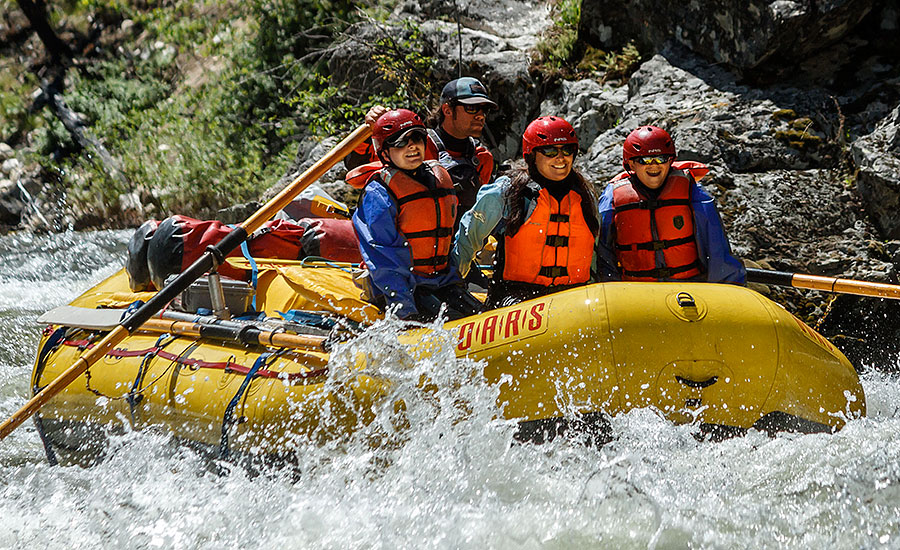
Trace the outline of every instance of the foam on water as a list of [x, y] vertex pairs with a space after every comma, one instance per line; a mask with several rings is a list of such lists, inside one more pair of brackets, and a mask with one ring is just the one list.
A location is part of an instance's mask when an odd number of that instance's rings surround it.
[[[437, 330], [430, 338], [431, 357], [420, 360], [397, 342], [400, 323], [387, 320], [336, 351], [331, 381], [340, 383], [357, 352], [369, 355], [372, 374], [387, 375], [395, 382], [375, 421], [348, 437], [317, 446], [297, 441], [297, 472], [281, 468], [254, 475], [238, 465], [209, 459], [174, 443], [167, 435], [148, 431], [113, 436], [110, 457], [92, 468], [47, 466], [35, 429], [22, 427], [0, 444], [0, 548], [411, 548], [900, 548], [900, 380], [875, 373], [863, 376], [870, 414], [833, 435], [783, 435], [773, 438], [757, 433], [717, 443], [698, 439], [696, 426], [674, 426], [647, 409], [612, 418], [613, 441], [600, 449], [563, 439], [542, 446], [511, 444], [514, 425], [497, 417], [496, 390], [480, 382], [480, 364], [454, 358], [450, 335]], [[4, 305], [0, 307], [0, 323], [7, 338], [0, 348], [0, 412], [5, 418], [24, 402], [38, 330], [21, 310]], [[49, 291], [40, 309], [59, 305], [118, 267], [108, 262], [110, 241], [118, 258], [127, 235], [104, 233], [87, 235], [80, 256], [91, 259], [54, 279], [33, 260], [26, 272], [46, 286], [69, 286], [74, 291], [59, 302]], [[41, 256], [43, 262], [80, 261], [62, 246]], [[4, 266], [0, 286], [4, 295], [15, 275]], [[406, 410], [397, 411], [392, 402], [403, 400]]]

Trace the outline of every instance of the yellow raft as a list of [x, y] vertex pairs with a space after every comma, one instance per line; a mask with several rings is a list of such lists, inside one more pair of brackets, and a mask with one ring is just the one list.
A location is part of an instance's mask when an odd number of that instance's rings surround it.
[[[826, 339], [772, 301], [748, 288], [725, 284], [608, 282], [581, 287], [445, 324], [455, 339], [455, 355], [484, 361], [484, 377], [498, 388], [497, 411], [502, 417], [520, 421], [519, 438], [540, 441], [572, 425], [602, 427], [606, 418], [637, 408], [650, 407], [675, 423], [694, 423], [715, 433], [739, 433], [751, 428], [769, 431], [831, 432], [842, 428], [847, 420], [866, 414], [865, 396], [856, 372], [845, 356]], [[281, 349], [140, 330], [135, 333], [42, 408], [37, 423], [49, 453], [95, 451], [99, 430], [164, 426], [177, 437], [227, 455], [287, 455], [300, 442], [339, 436], [373, 419], [373, 410], [388, 395], [392, 380], [371, 376], [364, 357], [337, 382], [329, 373], [329, 353], [314, 349]], [[271, 315], [293, 309], [337, 314], [364, 324], [377, 318], [379, 312], [362, 300], [347, 271], [325, 266], [308, 267], [296, 261], [258, 261], [257, 309]], [[71, 365], [82, 351], [104, 335], [102, 331], [52, 325], [44, 329], [31, 384], [36, 392]], [[120, 308], [147, 295], [129, 293], [125, 274], [121, 271], [75, 299], [71, 305], [86, 308]], [[417, 328], [401, 338], [413, 353], [428, 353], [429, 330]]]

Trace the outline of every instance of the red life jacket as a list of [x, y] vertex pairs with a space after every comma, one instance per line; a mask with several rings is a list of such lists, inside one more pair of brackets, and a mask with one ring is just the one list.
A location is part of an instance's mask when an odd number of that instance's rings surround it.
[[425, 165], [435, 177], [435, 187], [431, 188], [414, 179], [406, 173], [395, 168], [384, 167], [381, 172], [380, 178], [398, 208], [397, 227], [407, 240], [410, 249], [414, 271], [424, 275], [435, 275], [447, 268], [448, 264], [458, 203], [450, 175], [435, 161], [426, 161]]
[[503, 246], [503, 280], [522, 282], [546, 286], [579, 284], [589, 281], [595, 245], [595, 237], [584, 218], [580, 195], [572, 190], [561, 201], [557, 201], [546, 189], [542, 188], [538, 195], [536, 206], [528, 218], [514, 235], [505, 236]]
[[[627, 173], [620, 174], [611, 183], [613, 190], [614, 222], [616, 230], [616, 253], [622, 269], [622, 280], [654, 281], [668, 279], [688, 279], [698, 277], [702, 272], [695, 237], [690, 195], [692, 180], [687, 171], [678, 170], [674, 163], [657, 199], [651, 200], [640, 194], [633, 184]], [[657, 263], [657, 251], [662, 251], [662, 264]]]
[[356, 167], [349, 171], [345, 176], [345, 182], [355, 189], [364, 189], [367, 184], [377, 175], [384, 165], [380, 160], [376, 160]]

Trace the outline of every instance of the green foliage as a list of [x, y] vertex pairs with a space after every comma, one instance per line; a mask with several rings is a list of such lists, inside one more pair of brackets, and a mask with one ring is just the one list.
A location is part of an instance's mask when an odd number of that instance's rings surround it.
[[775, 120], [789, 120], [794, 119], [798, 116], [795, 111], [791, 109], [780, 109], [772, 113], [772, 118]]
[[806, 131], [793, 129], [781, 130], [775, 132], [775, 137], [779, 140], [787, 143], [790, 147], [801, 150], [809, 148], [814, 148], [823, 142], [822, 138]]
[[[109, 176], [88, 150], [80, 150], [48, 108], [39, 111], [28, 120], [29, 96], [37, 85], [30, 70], [0, 73], [0, 133], [30, 136], [45, 168], [56, 175], [69, 201], [95, 213], [111, 225], [118, 225], [120, 195], [136, 192], [144, 205], [152, 205], [148, 216], [163, 217], [175, 212], [198, 217], [212, 217], [219, 208], [254, 199], [281, 176], [294, 157], [296, 141], [308, 134], [333, 135], [359, 124], [367, 110], [375, 104], [408, 106], [421, 111], [438, 91], [433, 89], [432, 61], [416, 26], [408, 23], [400, 33], [388, 33], [374, 45], [374, 67], [392, 85], [387, 95], [333, 83], [321, 53], [347, 25], [362, 15], [351, 0], [252, 0], [248, 3], [207, 0], [140, 3], [111, 0], [71, 0], [53, 4], [54, 18], [63, 27], [67, 21], [104, 21], [103, 45], [68, 69], [64, 97], [70, 108], [82, 115], [85, 128], [100, 141], [120, 163], [127, 182]], [[126, 18], [134, 23], [131, 32], [117, 27]], [[378, 13], [380, 4], [368, 10], [371, 17]]]
[[372, 59], [378, 72], [388, 81], [396, 85], [395, 91], [389, 99], [396, 105], [403, 105], [415, 110], [423, 110], [437, 92], [433, 87], [434, 81], [432, 70], [434, 60], [432, 54], [428, 52], [420, 30], [414, 23], [407, 21], [404, 25], [404, 33], [397, 35], [386, 35], [379, 38], [375, 45], [376, 52]]
[[[252, 137], [265, 140], [268, 150], [275, 152], [283, 148], [290, 138], [305, 131], [310, 120], [307, 112], [298, 117], [294, 109], [298, 103], [311, 104], [310, 95], [315, 93], [322, 81], [321, 75], [326, 72], [323, 61], [316, 56], [314, 50], [329, 45], [335, 34], [347, 26], [347, 20], [354, 11], [353, 3], [348, 0], [253, 0], [249, 7], [252, 23], [249, 40], [237, 48], [232, 59], [234, 68], [227, 78], [229, 104], [223, 114], [242, 127], [253, 126]], [[321, 94], [326, 98], [334, 93], [326, 90]]]
[[637, 69], [641, 61], [641, 55], [632, 41], [619, 51], [607, 52], [578, 42], [578, 29], [581, 13], [581, 0], [555, 0], [553, 12], [553, 24], [545, 33], [536, 46], [538, 57], [536, 62], [537, 68], [551, 78], [559, 76], [569, 78], [593, 76], [603, 81], [624, 81]]
[[826, 140], [810, 131], [814, 129], [814, 121], [808, 117], [798, 117], [794, 111], [789, 109], [783, 109], [773, 113], [773, 119], [787, 121], [787, 130], [776, 130], [774, 134], [776, 138], [791, 147], [800, 150], [813, 149], [823, 144]]
[[30, 93], [38, 86], [34, 75], [23, 68], [19, 69], [11, 65], [7, 67], [0, 63], [0, 141], [10, 141], [14, 136], [23, 134], [35, 128], [37, 118], [28, 111]]
[[[89, 203], [98, 202], [105, 206], [116, 206], [120, 193], [137, 192], [158, 207], [160, 213], [177, 212], [202, 217], [212, 217], [216, 210], [224, 206], [257, 198], [263, 189], [278, 179], [290, 159], [284, 157], [266, 158], [258, 141], [248, 140], [235, 143], [232, 137], [234, 128], [220, 120], [207, 104], [218, 104], [222, 92], [210, 87], [180, 95], [172, 102], [161, 102], [152, 108], [131, 113], [127, 123], [118, 128], [118, 138], [107, 143], [123, 163], [123, 169], [131, 183], [130, 188], [123, 189], [97, 166], [80, 158], [72, 166], [71, 172], [82, 176], [67, 183], [74, 184], [73, 198]], [[87, 183], [78, 186], [79, 180]]]
[[536, 46], [537, 51], [540, 57], [539, 63], [550, 69], [560, 70], [569, 64], [575, 49], [578, 35], [577, 31], [581, 13], [581, 0], [556, 0], [554, 7], [554, 24], [546, 32]]
[[641, 61], [641, 55], [633, 41], [631, 41], [619, 51], [607, 52], [588, 46], [582, 59], [576, 67], [580, 70], [595, 73], [601, 73], [601, 82], [626, 80], [639, 66]]
[[335, 135], [358, 125], [368, 110], [376, 104], [402, 106], [424, 113], [428, 104], [437, 93], [432, 72], [433, 58], [429, 53], [418, 26], [407, 21], [397, 33], [395, 28], [375, 39], [374, 43], [359, 46], [369, 48], [373, 51], [371, 58], [375, 71], [391, 84], [391, 93], [387, 94], [355, 89], [346, 85], [335, 85], [331, 83], [331, 76], [322, 68], [314, 74], [315, 82], [286, 100], [287, 113], [279, 116], [280, 122], [293, 121], [296, 129], [306, 128], [310, 132], [317, 135]]

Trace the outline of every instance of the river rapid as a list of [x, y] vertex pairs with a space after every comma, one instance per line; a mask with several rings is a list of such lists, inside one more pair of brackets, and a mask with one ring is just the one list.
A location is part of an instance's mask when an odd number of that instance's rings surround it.
[[[406, 379], [409, 428], [386, 445], [373, 446], [370, 432], [337, 444], [309, 447], [298, 453], [301, 474], [281, 468], [255, 475], [235, 464], [215, 462], [171, 441], [167, 434], [148, 431], [114, 436], [110, 456], [95, 467], [50, 467], [31, 421], [0, 442], [0, 548], [176, 548], [180, 549], [265, 548], [712, 548], [900, 548], [900, 381], [870, 369], [863, 379], [870, 414], [832, 435], [783, 434], [773, 438], [757, 433], [716, 443], [697, 439], [695, 426], [673, 426], [649, 410], [638, 410], [612, 419], [613, 441], [601, 448], [561, 439], [542, 446], [511, 444], [515, 425], [495, 418], [494, 388], [464, 382], [480, 365], [455, 358], [447, 338], [446, 350], [419, 367], [446, 388], [427, 398], [416, 394], [414, 377]], [[34, 321], [41, 312], [65, 303], [121, 267], [130, 231], [47, 235], [18, 234], [0, 237], [0, 417], [7, 418], [29, 398], [29, 377], [41, 327]], [[398, 327], [386, 322], [358, 344], [389, 358], [400, 351], [390, 342]], [[390, 421], [375, 423], [389, 432]]]

